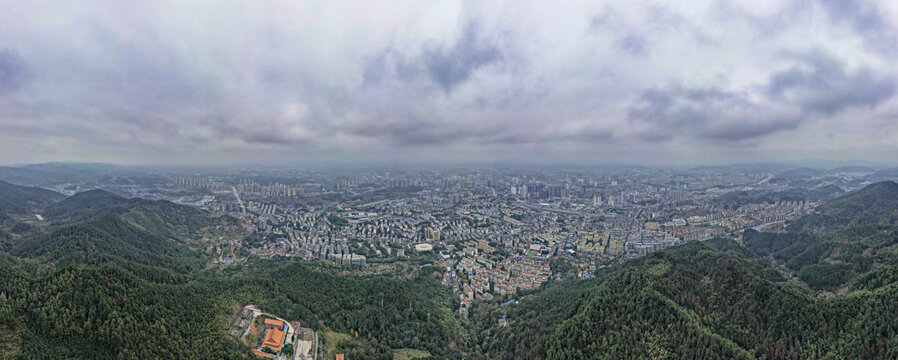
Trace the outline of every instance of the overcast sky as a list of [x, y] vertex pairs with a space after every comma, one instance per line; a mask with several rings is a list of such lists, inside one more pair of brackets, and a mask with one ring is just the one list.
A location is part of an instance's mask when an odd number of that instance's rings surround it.
[[266, 164], [507, 161], [518, 162], [685, 164], [812, 159], [894, 161], [898, 158], [898, 1], [811, 0], [687, 1], [419, 1], [397, 2], [375, 1], [102, 1], [0, 1], [0, 163], [59, 161], [94, 161], [124, 163], [219, 164], [257, 162]]

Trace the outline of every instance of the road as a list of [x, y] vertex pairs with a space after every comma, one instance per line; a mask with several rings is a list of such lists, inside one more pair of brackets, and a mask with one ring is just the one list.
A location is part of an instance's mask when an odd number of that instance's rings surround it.
[[230, 186], [235, 197], [237, 201], [240, 206], [242, 212], [245, 212], [245, 208], [243, 203], [235, 187], [234, 186]]
[[586, 214], [578, 211], [572, 211], [560, 209], [532, 205], [521, 201], [516, 201], [518, 202], [512, 203], [517, 206], [522, 206], [532, 210], [539, 211], [545, 211], [559, 213], [567, 215], [571, 215], [582, 216]]
[[762, 180], [756, 183], [755, 185], [758, 185], [763, 184], [767, 182], [772, 179], [775, 175], [776, 174], [770, 174], [769, 176]]

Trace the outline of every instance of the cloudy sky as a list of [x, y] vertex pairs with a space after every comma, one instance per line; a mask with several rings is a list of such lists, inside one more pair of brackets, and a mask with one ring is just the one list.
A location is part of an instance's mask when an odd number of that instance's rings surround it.
[[55, 161], [96, 161], [120, 163], [379, 163], [512, 161], [521, 162], [687, 164], [813, 159], [895, 161], [898, 155], [898, 2], [849, 0], [649, 1], [415, 1], [399, 2], [377, 1], [111, 1], [73, 2], [0, 0], [0, 135], [0, 164]]

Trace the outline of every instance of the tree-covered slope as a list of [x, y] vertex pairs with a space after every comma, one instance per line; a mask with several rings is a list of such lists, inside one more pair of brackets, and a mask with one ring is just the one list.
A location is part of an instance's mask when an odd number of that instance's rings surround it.
[[[559, 285], [523, 300], [505, 311], [498, 307], [477, 310], [479, 355], [490, 358], [607, 359], [634, 358], [771, 359], [867, 358], [893, 358], [898, 355], [898, 301], [898, 285], [892, 284], [855, 291], [845, 296], [819, 299], [797, 285], [787, 282], [762, 263], [721, 252], [719, 247], [694, 242], [607, 269], [594, 279]], [[506, 314], [510, 327], [497, 327], [495, 319]]]
[[891, 181], [884, 181], [869, 185], [857, 191], [851, 192], [834, 200], [821, 205], [817, 210], [818, 214], [801, 218], [790, 225], [793, 231], [812, 231], [823, 232], [835, 230], [849, 226], [858, 226], [893, 227], [898, 226], [898, 183]]
[[846, 285], [854, 278], [869, 271], [879, 265], [898, 258], [895, 246], [898, 241], [898, 184], [887, 181], [873, 184], [818, 206], [814, 214], [806, 215], [788, 223], [787, 233], [769, 233], [746, 230], [743, 235], [743, 244], [759, 256], [769, 257], [797, 275], [800, 279], [815, 289], [835, 289]]
[[37, 209], [57, 202], [65, 198], [65, 195], [41, 188], [21, 186], [9, 183], [4, 181], [0, 181], [0, 212], [16, 212]]
[[188, 236], [199, 229], [214, 223], [216, 220], [196, 208], [160, 200], [156, 201], [137, 198], [125, 198], [103, 190], [91, 190], [76, 194], [46, 208], [44, 215], [53, 225], [63, 225], [82, 222], [87, 220], [109, 216], [114, 216], [120, 218], [138, 228], [162, 236]]

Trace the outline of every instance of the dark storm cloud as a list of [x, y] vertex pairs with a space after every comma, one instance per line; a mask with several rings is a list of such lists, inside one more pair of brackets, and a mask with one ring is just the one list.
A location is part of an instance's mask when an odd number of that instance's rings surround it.
[[698, 138], [735, 141], [754, 138], [785, 130], [795, 130], [801, 121], [798, 117], [777, 113], [749, 100], [742, 94], [716, 88], [689, 88], [678, 85], [668, 87], [647, 89], [629, 110], [628, 119], [645, 128], [639, 135], [645, 141], [665, 141], [677, 137]]
[[431, 46], [426, 46], [422, 59], [428, 72], [432, 78], [446, 93], [450, 93], [455, 87], [465, 81], [477, 70], [488, 65], [496, 63], [502, 60], [502, 53], [497, 46], [481, 36], [479, 23], [471, 22], [466, 27], [462, 36], [453, 45]]
[[894, 75], [876, 72], [868, 67], [862, 66], [850, 72], [844, 64], [822, 52], [815, 52], [798, 57], [798, 62], [788, 70], [773, 74], [770, 78], [767, 92], [770, 97], [775, 99], [794, 102], [800, 105], [803, 110], [817, 113], [834, 114], [850, 107], [874, 107], [895, 95], [896, 79]]
[[0, 50], [0, 94], [15, 91], [23, 87], [32, 77], [27, 63], [23, 57], [15, 50], [9, 48]]

